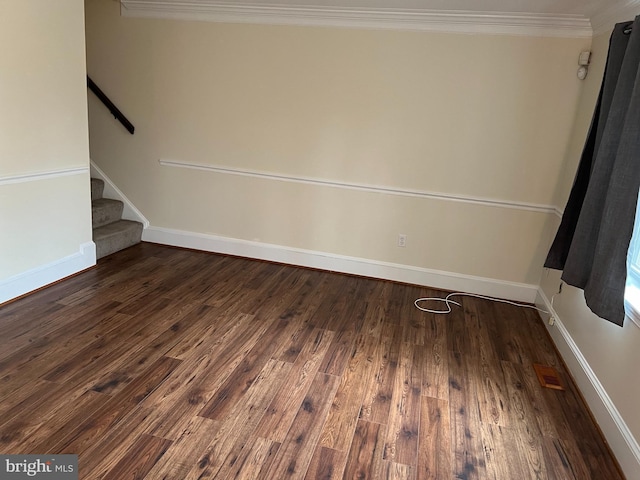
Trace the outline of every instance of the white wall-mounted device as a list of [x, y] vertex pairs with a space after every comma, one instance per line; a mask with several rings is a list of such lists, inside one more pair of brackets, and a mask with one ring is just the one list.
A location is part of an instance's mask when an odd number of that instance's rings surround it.
[[586, 78], [588, 71], [588, 67], [590, 62], [591, 52], [589, 51], [584, 51], [580, 53], [578, 61], [579, 67], [578, 72], [577, 70], [577, 75], [580, 80], [584, 80]]

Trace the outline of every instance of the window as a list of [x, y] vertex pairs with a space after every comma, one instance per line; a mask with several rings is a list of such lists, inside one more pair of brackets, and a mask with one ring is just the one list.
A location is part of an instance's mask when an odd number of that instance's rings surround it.
[[640, 327], [640, 215], [637, 214], [640, 212], [640, 197], [636, 209], [636, 216], [633, 235], [630, 244], [627, 256], [627, 280], [625, 292], [625, 310], [627, 315], [636, 325]]

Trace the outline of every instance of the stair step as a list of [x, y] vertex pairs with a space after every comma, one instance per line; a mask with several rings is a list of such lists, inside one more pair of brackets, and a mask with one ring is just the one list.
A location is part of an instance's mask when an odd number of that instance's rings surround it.
[[115, 222], [121, 218], [124, 205], [122, 201], [111, 199], [101, 198], [92, 201], [92, 228], [96, 228]]
[[103, 193], [104, 189], [104, 181], [100, 179], [95, 178], [91, 178], [91, 201], [102, 198]]
[[93, 229], [93, 240], [96, 245], [96, 258], [101, 258], [139, 243], [140, 244], [143, 226], [141, 223], [127, 220], [118, 220], [118, 221]]

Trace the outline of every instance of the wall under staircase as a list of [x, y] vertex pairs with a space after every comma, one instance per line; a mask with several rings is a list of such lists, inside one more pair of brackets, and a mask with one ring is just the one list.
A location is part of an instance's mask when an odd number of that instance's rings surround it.
[[98, 259], [129, 247], [141, 242], [143, 226], [140, 222], [122, 219], [124, 205], [122, 201], [103, 197], [104, 187], [104, 180], [91, 177], [92, 222], [93, 234], [93, 240], [96, 246], [96, 258]]

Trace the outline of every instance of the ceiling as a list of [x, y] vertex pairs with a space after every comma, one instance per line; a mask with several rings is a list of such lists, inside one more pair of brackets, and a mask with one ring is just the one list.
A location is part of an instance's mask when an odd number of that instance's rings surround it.
[[123, 16], [187, 19], [237, 23], [259, 23], [339, 26], [374, 28], [392, 28], [470, 33], [497, 33], [562, 36], [590, 36], [610, 28], [617, 21], [631, 19], [640, 12], [640, 0], [259, 0], [237, 1], [195, 0], [121, 0]]

